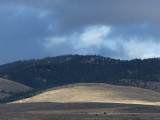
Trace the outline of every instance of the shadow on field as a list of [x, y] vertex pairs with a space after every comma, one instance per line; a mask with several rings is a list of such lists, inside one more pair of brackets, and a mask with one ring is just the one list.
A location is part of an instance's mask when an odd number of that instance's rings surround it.
[[160, 118], [160, 106], [154, 106], [126, 104], [103, 103], [25, 103], [21, 104], [19, 103], [17, 104], [0, 104], [0, 120], [159, 120]]

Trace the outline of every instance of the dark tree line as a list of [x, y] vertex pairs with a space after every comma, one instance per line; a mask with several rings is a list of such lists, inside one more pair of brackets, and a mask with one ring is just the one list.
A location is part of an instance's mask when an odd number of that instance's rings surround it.
[[112, 83], [116, 84], [117, 81], [121, 79], [139, 79], [145, 81], [159, 81], [160, 79], [160, 60], [157, 58], [147, 59], [143, 60], [139, 59], [130, 60], [130, 61], [119, 60], [93, 55], [84, 56], [76, 55], [66, 55], [64, 56], [52, 57], [39, 60], [19, 61], [12, 63], [0, 66], [0, 77], [9, 79], [29, 86], [33, 88], [46, 88], [61, 85], [80, 82], [95, 82]]
[[126, 60], [121, 60], [109, 58], [93, 55], [89, 55], [85, 56], [81, 55], [63, 55], [65, 56], [52, 57], [36, 60], [30, 60], [16, 61], [16, 62], [3, 65], [0, 66], [0, 77], [15, 81], [31, 87], [35, 89], [38, 89], [43, 90], [48, 88], [57, 86], [62, 85], [74, 83], [89, 82], [103, 83], [118, 84], [119, 80], [122, 79], [133, 79], [145, 81], [160, 81], [160, 60], [159, 58], [155, 58], [140, 60], [142, 59]]

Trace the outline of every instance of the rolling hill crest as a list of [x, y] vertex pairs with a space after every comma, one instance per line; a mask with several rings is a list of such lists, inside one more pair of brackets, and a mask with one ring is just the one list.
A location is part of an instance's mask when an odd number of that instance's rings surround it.
[[[146, 59], [143, 60], [139, 59], [129, 60], [131, 61], [125, 60], [120, 60], [93, 55], [84, 56], [80, 55], [63, 55], [65, 56], [50, 57], [42, 59], [36, 60], [29, 60], [19, 61], [3, 65], [0, 66], [0, 77], [3, 78], [15, 81], [20, 83], [34, 88], [49, 87], [54, 87], [54, 86], [67, 84], [85, 82], [92, 82], [118, 84], [125, 84], [123, 85], [131, 84], [131, 82], [134, 82], [138, 84], [139, 81], [146, 82], [159, 82], [160, 80], [160, 61], [158, 58]], [[144, 85], [143, 87], [148, 87]]]
[[64, 85], [76, 83], [104, 83], [116, 85], [127, 86], [131, 86], [143, 88], [148, 89], [155, 91], [160, 92], [160, 58], [153, 58], [141, 60], [141, 59], [126, 60], [122, 60], [105, 57], [94, 55], [62, 55], [64, 56], [51, 57], [35, 60], [37, 59], [18, 61], [2, 65], [0, 67], [0, 78], [11, 80], [30, 87], [36, 90], [43, 90], [54, 87]]

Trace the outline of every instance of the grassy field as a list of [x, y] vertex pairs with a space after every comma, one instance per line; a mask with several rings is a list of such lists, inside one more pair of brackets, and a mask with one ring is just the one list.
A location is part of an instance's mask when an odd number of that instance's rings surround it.
[[6, 93], [13, 92], [13, 93], [24, 92], [31, 90], [32, 88], [22, 84], [12, 81], [5, 79], [0, 78], [0, 92], [4, 91], [2, 92]]
[[38, 95], [31, 98], [26, 99], [22, 100], [16, 101], [16, 103], [23, 103], [42, 102], [57, 102], [61, 103], [80, 102], [94, 102], [113, 103], [117, 103], [134, 104], [153, 105], [160, 105], [160, 93], [146, 89], [139, 88], [133, 87], [118, 86], [101, 83], [82, 83], [78, 84], [72, 84], [64, 86], [53, 88], [43, 93]]
[[56, 87], [48, 90], [38, 95], [31, 98], [26, 99], [17, 101], [15, 103], [3, 104], [0, 105], [0, 120], [58, 120], [160, 120], [160, 93], [145, 89], [140, 88], [130, 87], [118, 86], [100, 83], [81, 83], [79, 84], [72, 84], [64, 86]]
[[1, 104], [0, 107], [0, 120], [159, 120], [160, 118], [160, 106], [139, 105], [127, 104], [104, 103], [21, 103], [23, 104], [17, 103], [19, 104]]

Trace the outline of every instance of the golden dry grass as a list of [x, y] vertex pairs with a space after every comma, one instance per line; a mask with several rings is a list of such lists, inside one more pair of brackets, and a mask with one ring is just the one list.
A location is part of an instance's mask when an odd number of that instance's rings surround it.
[[26, 99], [17, 101], [14, 103], [21, 103], [40, 102], [57, 102], [61, 103], [80, 102], [96, 102], [113, 103], [117, 103], [136, 104], [155, 105], [160, 105], [160, 93], [145, 89], [140, 88], [130, 87], [118, 86], [101, 83], [82, 83], [78, 84], [73, 84], [61, 87], [50, 89], [50, 90], [39, 95], [35, 96], [31, 98]]
[[8, 93], [9, 92], [23, 92], [33, 89], [29, 87], [19, 83], [5, 79], [0, 78], [0, 91], [4, 90], [4, 91]]

